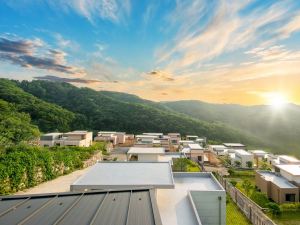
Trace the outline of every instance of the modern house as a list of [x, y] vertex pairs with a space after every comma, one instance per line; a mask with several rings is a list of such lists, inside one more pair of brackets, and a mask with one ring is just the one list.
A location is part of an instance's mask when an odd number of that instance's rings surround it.
[[96, 141], [108, 141], [113, 143], [113, 145], [124, 144], [126, 140], [126, 134], [125, 132], [107, 131], [100, 131], [94, 139]]
[[92, 145], [93, 132], [83, 131], [71, 131], [73, 132], [63, 133], [51, 133], [42, 135], [40, 139], [40, 145], [43, 146], [50, 146], [48, 147], [55, 146], [71, 146], [88, 147]]
[[232, 165], [235, 165], [237, 161], [238, 162], [239, 162], [241, 168], [248, 168], [249, 166], [249, 162], [251, 162], [252, 164], [250, 165], [253, 165], [253, 159], [253, 154], [249, 152], [242, 149], [236, 149], [234, 154], [231, 155], [231, 161]]
[[186, 135], [186, 140], [190, 141], [194, 141], [195, 142], [199, 137], [195, 135]]
[[256, 171], [255, 179], [256, 185], [259, 190], [264, 193], [270, 198], [274, 201], [280, 204], [283, 203], [298, 202], [299, 200], [299, 188], [287, 180], [287, 179], [280, 175], [276, 173], [269, 171]]
[[83, 225], [94, 224], [117, 225], [162, 225], [161, 218], [159, 213], [154, 190], [145, 188], [141, 189], [104, 190], [99, 191], [57, 193], [53, 194], [26, 195], [12, 196], [0, 196], [0, 224], [6, 225], [11, 224], [50, 225], [56, 224], [65, 225], [78, 224]]
[[181, 148], [189, 147], [187, 146], [190, 144], [194, 144], [195, 142], [191, 140], [180, 140], [179, 143]]
[[186, 157], [191, 159], [195, 161], [198, 161], [202, 163], [204, 162], [204, 148], [198, 144], [194, 144], [196, 143], [192, 144], [188, 144], [188, 146], [182, 150]]
[[117, 137], [114, 133], [110, 132], [105, 133], [103, 132], [100, 133], [99, 131], [98, 134], [95, 138], [94, 136], [94, 141], [100, 141], [109, 142], [113, 144], [114, 146], [117, 145], [118, 142]]
[[145, 147], [131, 147], [127, 153], [127, 158], [129, 159], [133, 156], [137, 158], [137, 161], [144, 162], [159, 161], [159, 158], [160, 156], [165, 154], [165, 149], [160, 147], [153, 148]]
[[282, 176], [289, 181], [299, 187], [300, 187], [300, 165], [296, 164], [296, 165], [285, 164], [287, 165], [276, 165], [275, 167], [275, 171], [280, 173], [281, 175]]
[[208, 150], [216, 154], [216, 155], [220, 155], [222, 156], [227, 154], [227, 148], [223, 145], [209, 145], [208, 148]]
[[206, 137], [199, 137], [201, 138], [197, 138], [195, 141], [195, 143], [197, 143], [203, 147], [206, 145]]
[[170, 141], [172, 145], [176, 145], [178, 146], [181, 139], [181, 137], [180, 133], [169, 133], [167, 134], [170, 138]]
[[[211, 173], [172, 173], [169, 162], [102, 162], [95, 165], [84, 175], [71, 185], [71, 190], [75, 191], [107, 189], [114, 190], [127, 188], [131, 189], [142, 188], [147, 189], [153, 186], [156, 199], [157, 208], [163, 225], [226, 225], [226, 196], [225, 191], [215, 178]], [[140, 219], [139, 224], [149, 224]], [[119, 215], [115, 212], [106, 212], [113, 215]]]
[[262, 150], [249, 150], [249, 152], [251, 152], [253, 154], [254, 158], [263, 159], [265, 159], [267, 157], [268, 153], [266, 151]]
[[143, 133], [143, 135], [153, 136], [157, 136], [155, 137], [159, 138], [163, 137], [163, 133]]
[[45, 134], [40, 137], [40, 145], [44, 147], [52, 147], [56, 145], [56, 141], [62, 138], [63, 134], [64, 133], [47, 133], [49, 134]]
[[137, 144], [152, 145], [153, 144], [153, 140], [159, 137], [156, 135], [136, 135], [135, 137], [136, 141], [136, 145]]
[[92, 132], [84, 131], [71, 131], [73, 132], [64, 133], [62, 138], [56, 141], [56, 145], [65, 146], [75, 146], [84, 147], [88, 147], [92, 145], [93, 135], [93, 133]]

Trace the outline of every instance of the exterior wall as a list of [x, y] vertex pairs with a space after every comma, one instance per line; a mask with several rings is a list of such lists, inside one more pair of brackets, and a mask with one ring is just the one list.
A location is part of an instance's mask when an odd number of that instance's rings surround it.
[[193, 160], [198, 161], [198, 156], [201, 156], [202, 158], [201, 162], [203, 163], [204, 161], [204, 151], [200, 150], [192, 150], [191, 153], [187, 153], [186, 155]]
[[226, 196], [225, 191], [191, 191], [190, 193], [195, 207], [198, 214], [203, 225], [225, 225], [226, 223]]
[[157, 154], [138, 154], [138, 161], [146, 162], [149, 161], [159, 161], [159, 155]]
[[271, 198], [271, 195], [270, 182], [262, 178], [262, 176], [258, 173], [256, 171], [255, 176], [255, 181], [256, 185], [260, 191], [264, 193], [270, 198]]
[[287, 180], [292, 181], [298, 184], [300, 184], [300, 176], [296, 176], [286, 172], [287, 171], [285, 171], [281, 169], [280, 170], [280, 174], [287, 179]]
[[241, 155], [236, 153], [235, 155], [235, 159], [234, 157], [233, 161], [240, 161], [241, 163], [241, 167], [243, 168], [247, 168], [247, 162], [249, 161], [253, 162], [253, 155]]

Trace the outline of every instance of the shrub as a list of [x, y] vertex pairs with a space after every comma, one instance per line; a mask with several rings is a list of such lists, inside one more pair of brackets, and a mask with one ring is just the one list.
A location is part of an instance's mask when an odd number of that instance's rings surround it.
[[266, 208], [268, 203], [270, 202], [266, 194], [261, 192], [255, 191], [254, 190], [250, 197], [255, 203], [264, 208]]
[[266, 204], [267, 207], [274, 216], [277, 216], [281, 214], [281, 210], [278, 204], [277, 204], [273, 202], [268, 202], [270, 203]]
[[237, 185], [237, 181], [233, 180], [231, 180], [230, 183], [235, 187]]

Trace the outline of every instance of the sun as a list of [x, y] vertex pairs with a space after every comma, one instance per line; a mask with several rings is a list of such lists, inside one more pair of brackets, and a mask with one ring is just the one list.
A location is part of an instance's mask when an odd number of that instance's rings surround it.
[[288, 99], [287, 98], [283, 93], [277, 92], [272, 92], [274, 93], [270, 93], [266, 96], [268, 103], [268, 104], [277, 109], [281, 109], [282, 108], [288, 103]]

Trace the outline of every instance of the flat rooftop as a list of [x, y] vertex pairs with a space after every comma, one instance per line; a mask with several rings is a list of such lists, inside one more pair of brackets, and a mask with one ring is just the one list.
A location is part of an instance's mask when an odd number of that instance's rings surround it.
[[275, 172], [265, 171], [257, 171], [264, 179], [273, 183], [276, 185], [281, 188], [295, 188], [297, 187], [288, 181], [288, 180], [281, 176], [274, 173]]
[[210, 173], [176, 173], [175, 171], [174, 175], [175, 189], [157, 189], [157, 201], [158, 207], [161, 217], [162, 223], [165, 225], [197, 225], [201, 224], [198, 220], [190, 199], [188, 195], [190, 191], [225, 191], [216, 180], [212, 176]]
[[300, 176], [300, 165], [276, 165], [276, 167], [277, 167], [281, 170], [287, 171], [286, 172], [291, 174], [295, 176]]
[[138, 190], [100, 191], [92, 192], [70, 193], [62, 193], [35, 195], [12, 196], [0, 197], [0, 224], [6, 224], [51, 225], [49, 224], [71, 225], [78, 224], [83, 225], [94, 224], [117, 225], [124, 225], [128, 224], [133, 225], [162, 225], [156, 203], [154, 190], [144, 189]]
[[81, 135], [89, 133], [92, 133], [88, 131], [70, 131], [72, 132], [63, 133], [66, 135]]
[[188, 144], [188, 146], [190, 149], [199, 150], [203, 150], [203, 146], [202, 148], [199, 144], [194, 143], [192, 144]]
[[71, 190], [78, 190], [80, 191], [85, 189], [92, 190], [108, 189], [127, 188], [145, 187], [164, 188], [173, 188], [174, 184], [171, 166], [169, 162], [140, 162], [136, 161], [124, 162], [119, 161], [117, 162], [104, 162], [96, 163], [90, 170], [71, 185]]
[[294, 163], [300, 163], [300, 160], [295, 157], [286, 155], [279, 155], [279, 159], [281, 159]]
[[155, 147], [157, 148], [153, 147], [154, 148], [148, 147], [131, 147], [127, 153], [128, 154], [163, 154], [165, 153], [165, 149], [160, 147]]
[[250, 150], [250, 152], [252, 152], [254, 154], [267, 154], [267, 152], [262, 150]]
[[48, 133], [40, 135], [42, 136], [52, 136], [61, 135], [64, 133], [54, 132], [52, 133]]
[[253, 154], [249, 152], [242, 149], [237, 149], [239, 150], [235, 150], [235, 153], [241, 155], [251, 155]]
[[246, 146], [240, 143], [223, 143], [224, 146], [229, 147], [244, 147]]

